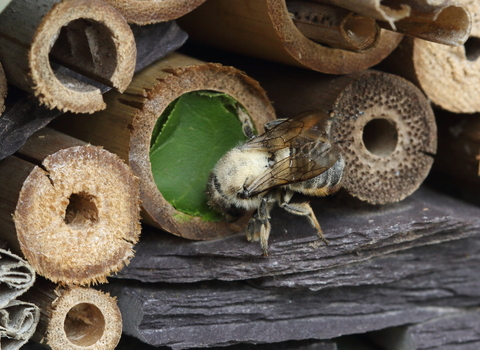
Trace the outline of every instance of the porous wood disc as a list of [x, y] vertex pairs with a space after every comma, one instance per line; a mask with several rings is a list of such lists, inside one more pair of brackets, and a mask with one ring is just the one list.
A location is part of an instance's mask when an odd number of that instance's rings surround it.
[[346, 164], [343, 186], [350, 194], [362, 200], [375, 204], [382, 204], [400, 201], [415, 191], [429, 173], [437, 147], [436, 126], [433, 112], [427, 100], [420, 90], [411, 83], [401, 77], [379, 72], [371, 71], [363, 73], [361, 78], [354, 81], [345, 89], [336, 101], [334, 108], [337, 118], [332, 128], [333, 135], [342, 151]]

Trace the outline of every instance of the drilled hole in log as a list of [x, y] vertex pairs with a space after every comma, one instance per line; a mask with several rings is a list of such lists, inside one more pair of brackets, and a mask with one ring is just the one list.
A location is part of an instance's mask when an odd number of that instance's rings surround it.
[[105, 331], [105, 319], [99, 308], [92, 304], [88, 303], [80, 303], [71, 308], [65, 317], [64, 328], [65, 333], [69, 341], [78, 346], [83, 347], [87, 347], [93, 345], [101, 339]]
[[94, 202], [94, 197], [84, 192], [76, 194], [72, 194], [69, 199], [69, 203], [67, 206], [65, 213], [65, 223], [71, 227], [77, 229], [83, 229], [95, 225], [98, 221], [98, 211], [97, 207]]
[[79, 91], [84, 91], [88, 89], [85, 84], [90, 85], [89, 79], [82, 78], [82, 75], [97, 82], [109, 86], [113, 86], [110, 79], [114, 73], [117, 66], [117, 57], [115, 44], [112, 38], [112, 33], [107, 27], [100, 23], [92, 20], [81, 19], [77, 19], [63, 26], [50, 52], [50, 58], [52, 69], [56, 68], [51, 62], [59, 64], [80, 74], [71, 76], [75, 79], [82, 81], [77, 84], [61, 79], [57, 73], [57, 78], [68, 88]]
[[395, 150], [398, 140], [398, 133], [395, 124], [389, 120], [381, 118], [377, 118], [369, 121], [365, 126], [363, 130], [363, 141], [366, 148], [370, 153], [380, 157], [387, 157]]
[[355, 15], [348, 16], [343, 26], [343, 29], [348, 39], [357, 46], [362, 49], [364, 49], [371, 45], [375, 40], [376, 36], [371, 34], [377, 32], [377, 26], [376, 21], [368, 17], [363, 16], [354, 14]]
[[475, 61], [479, 58], [480, 54], [480, 38], [475, 37], [471, 37], [465, 42], [464, 47], [466, 56], [469, 61]]

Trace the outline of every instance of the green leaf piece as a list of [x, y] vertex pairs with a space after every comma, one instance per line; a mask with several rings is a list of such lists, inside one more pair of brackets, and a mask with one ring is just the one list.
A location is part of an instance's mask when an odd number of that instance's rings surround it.
[[222, 93], [206, 91], [197, 91], [184, 94], [172, 103], [159, 118], [152, 135], [150, 158], [154, 180], [163, 197], [179, 211], [191, 215], [200, 217], [206, 221], [222, 221], [221, 215], [207, 206], [207, 198], [204, 192], [209, 175], [217, 161], [229, 150], [246, 141], [246, 137], [242, 131], [242, 126], [236, 112], [239, 103], [231, 97]]

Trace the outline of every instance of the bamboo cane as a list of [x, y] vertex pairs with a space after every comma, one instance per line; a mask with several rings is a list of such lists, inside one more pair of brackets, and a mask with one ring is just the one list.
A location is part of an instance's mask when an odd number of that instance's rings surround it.
[[313, 0], [316, 2], [324, 3], [341, 7], [361, 14], [376, 19], [383, 28], [400, 32], [407, 35], [442, 44], [454, 46], [462, 45], [468, 38], [471, 28], [472, 19], [468, 10], [461, 2], [450, 0], [414, 0], [392, 1], [368, 0], [355, 1], [341, 0]]
[[306, 37], [295, 25], [287, 8], [286, 0], [259, 0], [246, 2], [241, 0], [209, 0], [193, 11], [178, 20], [179, 24], [186, 30], [193, 39], [232, 51], [297, 66], [311, 69], [331, 74], [343, 74], [362, 70], [370, 67], [378, 63], [388, 55], [398, 44], [401, 39], [400, 34], [382, 30], [377, 46], [364, 53], [359, 53], [328, 47], [315, 42]]
[[404, 79], [390, 74], [373, 71], [366, 71], [343, 76], [333, 77], [294, 68], [278, 73], [278, 67], [262, 64], [257, 66], [243, 67], [265, 87], [276, 108], [278, 117], [287, 118], [308, 109], [333, 110], [336, 120], [331, 131], [340, 148], [346, 163], [342, 185], [351, 195], [373, 204], [382, 204], [400, 201], [415, 191], [421, 184], [429, 172], [436, 149], [436, 126], [433, 112], [427, 100], [418, 88]]
[[[144, 221], [149, 224], [180, 236], [191, 239], [210, 239], [241, 231], [250, 217], [246, 215], [234, 222], [218, 222], [206, 221], [197, 216], [186, 214], [177, 209], [166, 200], [154, 181], [150, 159], [150, 145], [153, 131], [159, 117], [170, 104], [179, 97], [192, 91], [216, 91], [224, 93], [232, 97], [244, 107], [259, 133], [263, 132], [263, 125], [268, 121], [274, 119], [274, 111], [263, 90], [257, 82], [236, 69], [215, 64], [202, 62], [186, 56], [174, 53], [137, 74], [124, 95], [114, 92], [108, 94], [108, 108], [104, 111], [80, 118], [62, 117], [54, 123], [55, 127], [85, 141], [101, 145], [128, 161], [135, 175], [139, 177]], [[185, 186], [182, 182], [176, 186]], [[190, 169], [192, 173], [197, 169]]]
[[0, 15], [0, 60], [3, 64], [8, 82], [32, 93], [47, 107], [80, 113], [90, 113], [105, 108], [101, 93], [98, 87], [94, 86], [53, 70], [49, 58], [98, 82], [124, 91], [133, 76], [136, 52], [134, 38], [130, 28], [119, 12], [109, 5], [99, 0], [43, 0], [34, 2], [21, 0], [13, 0]]
[[[413, 38], [406, 37], [399, 47], [385, 62], [386, 69], [393, 73], [398, 74], [410, 80], [420, 87], [427, 96], [436, 106], [454, 113], [474, 113], [480, 111], [480, 101], [477, 97], [480, 92], [480, 36], [480, 20], [477, 16], [473, 16], [473, 23], [470, 37], [463, 46], [449, 47]], [[480, 3], [473, 1], [466, 1], [465, 4], [471, 13], [480, 13]]]
[[114, 349], [120, 340], [122, 329], [122, 322], [121, 315], [115, 300], [107, 294], [91, 288], [75, 287], [59, 287], [47, 280], [39, 279], [34, 286], [22, 298], [40, 307], [40, 320], [32, 339], [37, 342], [45, 344], [54, 350], [80, 350], [84, 349], [93, 350], [105, 350]]
[[163, 1], [147, 0], [140, 1], [132, 0], [105, 0], [105, 1], [119, 10], [129, 23], [143, 25], [173, 20], [178, 18], [193, 10], [206, 0], [167, 0]]
[[4, 240], [8, 242], [13, 251], [23, 254], [37, 273], [55, 282], [69, 284], [87, 284], [107, 281], [106, 277], [122, 268], [133, 255], [133, 245], [137, 242], [140, 232], [138, 183], [130, 170], [118, 157], [100, 148], [91, 146], [50, 129], [43, 129], [31, 137], [18, 153], [0, 162], [0, 172], [2, 187], [0, 194], [0, 232]]

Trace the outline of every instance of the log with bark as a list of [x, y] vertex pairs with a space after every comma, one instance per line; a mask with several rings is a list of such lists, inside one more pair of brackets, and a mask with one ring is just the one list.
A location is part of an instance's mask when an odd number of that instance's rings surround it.
[[176, 19], [188, 13], [203, 3], [206, 0], [167, 0], [163, 1], [149, 0], [138, 1], [134, 0], [104, 0], [108, 3], [118, 9], [128, 22], [140, 25], [145, 25], [155, 23], [168, 21]]
[[7, 83], [5, 75], [1, 63], [0, 64], [0, 117], [5, 109], [5, 105], [4, 105], [6, 94], [7, 96]]
[[[56, 0], [45, 0], [33, 2], [20, 0], [13, 0], [0, 15], [0, 57], [9, 83], [35, 94], [41, 103], [51, 108], [80, 113], [90, 113], [105, 108], [100, 90], [96, 85], [73, 78], [53, 68], [58, 64], [78, 72], [99, 83], [124, 91], [130, 82], [134, 72], [136, 55], [134, 37], [126, 21], [115, 8], [99, 0], [69, 0], [60, 2]], [[50, 57], [55, 64], [51, 64]]]
[[[304, 35], [296, 26], [289, 13], [286, 0], [260, 0], [247, 2], [240, 0], [223, 1], [219, 0], [209, 0], [193, 11], [179, 19], [179, 23], [189, 34], [192, 38], [208, 44], [235, 52], [249, 55], [332, 74], [343, 74], [362, 70], [377, 64], [393, 51], [401, 39], [401, 34], [388, 31], [382, 31], [377, 45], [366, 52], [355, 52], [334, 48], [320, 44], [308, 38], [311, 34]], [[358, 27], [357, 32], [369, 32], [373, 27], [370, 21], [355, 22]], [[325, 23], [329, 23], [328, 18], [333, 18], [337, 15], [323, 15], [324, 21], [319, 20], [318, 26], [321, 33], [325, 31]], [[331, 12], [336, 13], [338, 9], [332, 8]], [[368, 34], [366, 38], [372, 38], [372, 34]], [[215, 21], [210, 20], [215, 17]]]
[[[439, 322], [443, 319], [450, 318], [444, 325], [451, 325], [455, 318], [478, 308], [480, 280], [477, 271], [480, 254], [480, 240], [478, 234], [470, 238], [419, 247], [393, 253], [386, 257], [377, 257], [362, 265], [362, 279], [357, 279], [354, 274], [352, 282], [337, 269], [338, 284], [333, 288], [325, 287], [317, 291], [299, 288], [294, 283], [288, 288], [257, 288], [243, 282], [205, 282], [197, 284], [134, 284], [121, 281], [104, 287], [118, 297], [121, 312], [129, 317], [130, 322], [124, 323], [124, 332], [155, 346], [165, 345], [177, 349], [214, 346], [223, 346], [242, 342], [257, 343], [276, 342], [295, 339], [328, 339], [347, 334], [360, 333], [405, 325], [424, 324], [428, 329], [428, 322]], [[382, 266], [390, 281], [371, 280], [365, 277], [375, 273], [378, 266]], [[316, 273], [316, 280], [321, 282], [324, 276], [324, 270]], [[383, 265], [388, 257], [397, 263], [390, 266]], [[430, 337], [429, 342], [430, 347], [436, 341]], [[407, 267], [409, 272], [405, 273], [402, 267]], [[479, 315], [469, 314], [475, 319]], [[473, 318], [468, 316], [463, 322]], [[450, 339], [456, 336], [451, 332]], [[284, 277], [276, 276], [280, 280]]]
[[[40, 104], [36, 98], [28, 94], [20, 94], [21, 96], [11, 102], [11, 106], [0, 119], [0, 160], [12, 154], [22, 146], [27, 138], [36, 131], [45, 126], [52, 120], [63, 113], [60, 109], [50, 109]], [[187, 38], [186, 33], [180, 29], [174, 21], [145, 26], [131, 26], [135, 39], [137, 54], [135, 71], [138, 72], [153, 62], [162, 58], [183, 45]], [[104, 92], [111, 90], [106, 86], [100, 86], [101, 91]], [[85, 79], [77, 73], [75, 78]], [[72, 70], [67, 73], [72, 75]]]
[[[464, 44], [457, 47], [449, 47], [409, 37], [405, 37], [398, 49], [393, 52], [384, 63], [385, 69], [405, 77], [421, 88], [434, 105], [446, 110], [456, 113], [472, 113], [480, 111], [480, 102], [477, 96], [479, 92], [480, 80], [480, 60], [478, 60], [480, 49], [480, 19], [476, 16], [472, 16], [472, 28], [470, 36]], [[464, 3], [472, 14], [478, 14], [480, 10], [480, 4], [476, 1], [469, 1], [465, 0]]]
[[138, 182], [127, 165], [117, 155], [46, 128], [33, 135], [16, 155], [8, 157], [0, 162], [0, 173], [2, 186], [0, 206], [0, 232], [2, 239], [8, 242], [13, 251], [24, 255], [37, 273], [59, 283], [87, 284], [105, 281], [108, 275], [117, 271], [133, 256], [133, 246], [137, 241], [140, 233], [139, 212], [139, 195]]
[[35, 342], [48, 345], [52, 350], [109, 350], [114, 349], [120, 340], [122, 329], [122, 318], [115, 299], [107, 294], [92, 288], [78, 287], [60, 287], [40, 277], [35, 284], [22, 298], [27, 301], [40, 307], [40, 320], [37, 328], [32, 338]]
[[[184, 55], [174, 53], [137, 74], [126, 92], [122, 94], [113, 91], [106, 96], [109, 108], [90, 116], [79, 116], [65, 115], [54, 122], [54, 127], [90, 143], [103, 146], [126, 160], [140, 180], [144, 222], [185, 238], [202, 240], [215, 238], [240, 231], [245, 227], [251, 212], [234, 222], [227, 222], [220, 217], [211, 222], [195, 213], [196, 207], [189, 212], [178, 208], [177, 197], [171, 195], [168, 199], [166, 192], [176, 188], [181, 190], [186, 188], [198, 198], [196, 202], [206, 207], [205, 187], [209, 173], [218, 159], [231, 148], [236, 147], [236, 141], [223, 151], [217, 143], [216, 135], [229, 140], [233, 132], [242, 133], [241, 115], [233, 116], [235, 127], [224, 131], [217, 131], [228, 119], [221, 117], [213, 123], [209, 113], [192, 105], [186, 114], [185, 124], [190, 120], [198, 120], [203, 126], [190, 129], [191, 134], [181, 144], [191, 148], [184, 153], [194, 156], [192, 165], [181, 157], [173, 159], [172, 168], [177, 164], [184, 167], [175, 173], [168, 167], [158, 172], [155, 178], [152, 168], [151, 147], [156, 139], [153, 135], [156, 129], [157, 122], [164, 113], [170, 113], [172, 103], [191, 92], [195, 91], [220, 93], [231, 97], [242, 107], [253, 124], [252, 128], [262, 133], [264, 123], [274, 119], [274, 111], [264, 91], [256, 81], [234, 68], [212, 63], [205, 63]], [[195, 192], [192, 184], [188, 182], [183, 183], [176, 177], [185, 173], [190, 178], [198, 179]], [[173, 184], [159, 188], [158, 181], [166, 178]], [[204, 158], [213, 163], [210, 168], [206, 168]], [[201, 146], [196, 140], [207, 143]], [[223, 153], [217, 155], [220, 149]], [[171, 144], [175, 142], [168, 139]], [[201, 174], [197, 177], [192, 175]]]

